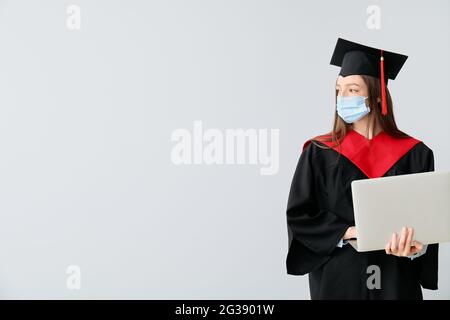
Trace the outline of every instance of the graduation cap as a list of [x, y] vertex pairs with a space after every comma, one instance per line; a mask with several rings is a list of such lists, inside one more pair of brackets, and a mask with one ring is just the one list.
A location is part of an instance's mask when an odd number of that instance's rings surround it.
[[354, 75], [367, 75], [379, 78], [381, 82], [382, 100], [382, 115], [387, 115], [386, 89], [385, 88], [389, 79], [395, 79], [400, 70], [408, 57], [404, 55], [367, 46], [340, 38], [338, 38], [330, 63], [330, 64], [341, 67], [339, 75], [343, 76]]

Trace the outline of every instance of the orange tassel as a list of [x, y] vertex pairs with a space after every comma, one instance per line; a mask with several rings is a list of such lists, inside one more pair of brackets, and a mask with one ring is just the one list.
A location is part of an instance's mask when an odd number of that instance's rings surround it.
[[380, 65], [380, 74], [381, 82], [382, 108], [382, 112], [381, 112], [383, 116], [387, 115], [387, 108], [386, 93], [386, 89], [384, 73], [384, 63], [383, 50], [381, 50]]

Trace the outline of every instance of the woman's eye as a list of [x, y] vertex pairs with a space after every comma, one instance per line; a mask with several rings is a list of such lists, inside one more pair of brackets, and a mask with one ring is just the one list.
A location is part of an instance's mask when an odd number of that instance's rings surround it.
[[352, 93], [356, 93], [359, 91], [355, 89], [353, 89], [348, 90]]

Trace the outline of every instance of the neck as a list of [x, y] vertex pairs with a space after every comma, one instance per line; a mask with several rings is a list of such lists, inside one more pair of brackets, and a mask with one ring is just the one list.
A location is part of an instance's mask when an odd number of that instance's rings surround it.
[[382, 128], [378, 125], [380, 124], [376, 123], [375, 118], [370, 116], [370, 114], [369, 114], [364, 117], [356, 122], [352, 123], [352, 127], [355, 131], [364, 136], [368, 139], [371, 139], [380, 132], [382, 131]]

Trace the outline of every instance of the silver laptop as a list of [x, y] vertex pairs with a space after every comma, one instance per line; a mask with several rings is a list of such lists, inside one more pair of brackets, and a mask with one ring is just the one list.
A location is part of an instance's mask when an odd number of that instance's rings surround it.
[[415, 231], [414, 239], [425, 244], [437, 243], [450, 241], [450, 172], [442, 172], [435, 171], [431, 172], [418, 173], [368, 179], [356, 180], [351, 182], [356, 231], [356, 240], [351, 240], [350, 244], [358, 251], [384, 250], [386, 244], [391, 238], [393, 232], [400, 233], [402, 226], [413, 227]]

